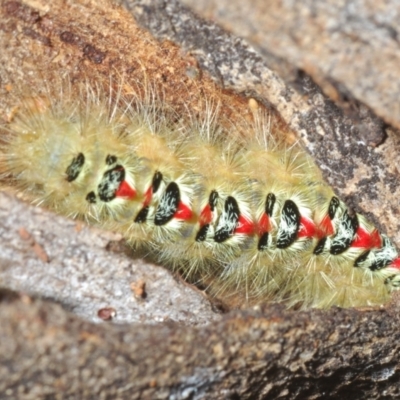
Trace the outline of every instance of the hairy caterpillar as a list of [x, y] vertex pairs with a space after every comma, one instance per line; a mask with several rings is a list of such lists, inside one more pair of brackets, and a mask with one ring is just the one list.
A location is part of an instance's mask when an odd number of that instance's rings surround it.
[[122, 233], [130, 244], [144, 246], [155, 254], [159, 261], [181, 271], [189, 280], [208, 286], [210, 292], [221, 297], [238, 296], [250, 303], [266, 301], [283, 301], [290, 307], [314, 307], [379, 305], [388, 300], [391, 291], [400, 287], [400, 257], [388, 238], [380, 233], [360, 215], [351, 213], [323, 181], [317, 168], [300, 147], [283, 145], [270, 134], [265, 116], [258, 114], [245, 129], [254, 131], [251, 140], [242, 138], [239, 127], [231, 125], [228, 133], [219, 127], [218, 112], [206, 106], [204, 120], [193, 117], [183, 120], [151, 90], [137, 86], [129, 96], [122, 96], [120, 90], [108, 93], [98, 87], [81, 86], [79, 101], [68, 90], [55, 100], [49, 96], [34, 95], [23, 99], [5, 127], [2, 139], [0, 164], [2, 176], [36, 203], [73, 218], [78, 218]]

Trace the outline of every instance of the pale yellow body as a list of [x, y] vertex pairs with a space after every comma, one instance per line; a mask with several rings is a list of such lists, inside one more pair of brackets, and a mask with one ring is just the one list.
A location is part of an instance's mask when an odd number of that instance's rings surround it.
[[[236, 304], [243, 302], [284, 301], [290, 307], [315, 307], [380, 305], [388, 300], [391, 288], [384, 281], [397, 271], [388, 268], [373, 272], [367, 268], [355, 268], [352, 263], [364, 250], [351, 248], [338, 256], [326, 252], [316, 256], [313, 252], [318, 241], [314, 238], [299, 238], [287, 248], [277, 248], [274, 239], [281, 221], [281, 210], [286, 200], [293, 200], [302, 216], [319, 224], [326, 215], [333, 192], [323, 181], [319, 171], [307, 154], [298, 146], [286, 147], [276, 142], [262, 121], [248, 127], [254, 130], [251, 141], [240, 140], [237, 132], [220, 132], [217, 121], [209, 124], [190, 122], [186, 127], [184, 121], [170, 123], [168, 107], [147, 101], [142, 105], [139, 97], [129, 106], [119, 106], [120, 99], [110, 103], [102, 91], [87, 90], [87, 95], [77, 100], [65, 96], [44, 106], [40, 98], [23, 102], [7, 129], [1, 151], [1, 173], [11, 178], [13, 184], [35, 202], [65, 215], [85, 220], [122, 233], [129, 243], [146, 247], [155, 253], [160, 262], [180, 271], [192, 282], [199, 282], [209, 288], [209, 292]], [[271, 221], [271, 243], [267, 250], [259, 251], [257, 232], [233, 235], [219, 244], [213, 238], [228, 198], [236, 198], [242, 217], [259, 222], [264, 212], [265, 198], [271, 192], [277, 197]], [[124, 168], [125, 180], [136, 192], [135, 197], [88, 203], [88, 193], [95, 192], [108, 167], [105, 162], [108, 155], [113, 155]], [[191, 217], [185, 220], [174, 219], [158, 227], [153, 221], [163, 194], [171, 181], [178, 185], [182, 202], [191, 209]], [[194, 240], [200, 228], [200, 215], [207, 203], [211, 191], [218, 192], [218, 198], [209, 231], [203, 241]], [[160, 188], [153, 194], [145, 223], [134, 222], [144, 203], [156, 172], [162, 172]], [[77, 154], [83, 154], [85, 160], [77, 178], [70, 182], [66, 180], [66, 171]], [[360, 216], [360, 222], [366, 230], [372, 231], [373, 227]], [[342, 202], [336, 219], [340, 219], [346, 208]], [[213, 113], [205, 106], [205, 113]]]

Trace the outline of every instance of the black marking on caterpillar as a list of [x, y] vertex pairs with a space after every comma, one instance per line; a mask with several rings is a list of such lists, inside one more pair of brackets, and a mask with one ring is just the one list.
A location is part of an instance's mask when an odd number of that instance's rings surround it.
[[67, 168], [65, 172], [67, 176], [66, 181], [71, 182], [77, 179], [83, 167], [85, 160], [84, 154], [83, 153], [79, 153], [76, 157], [73, 158], [70, 164]]
[[154, 174], [152, 182], [152, 192], [153, 194], [157, 193], [158, 190], [162, 181], [163, 177], [162, 173], [158, 171]]
[[316, 255], [321, 255], [324, 250], [327, 239], [327, 237], [324, 237], [320, 239], [317, 244], [313, 251], [313, 254]]
[[196, 235], [195, 241], [197, 242], [201, 242], [205, 240], [210, 227], [210, 224], [204, 224], [199, 230]]
[[266, 233], [263, 233], [259, 240], [258, 245], [257, 247], [259, 251], [261, 251], [266, 250], [269, 246], [269, 239], [270, 237], [269, 232], [264, 232]]
[[266, 198], [265, 211], [266, 214], [270, 217], [272, 217], [275, 203], [276, 201], [276, 197], [273, 193], [269, 193]]
[[105, 202], [109, 202], [115, 199], [117, 190], [118, 190], [121, 184], [125, 178], [125, 168], [121, 165], [117, 165], [117, 166], [105, 172], [101, 181], [98, 186], [98, 195], [101, 200]]
[[155, 225], [159, 226], [167, 224], [174, 216], [178, 209], [181, 198], [180, 193], [179, 187], [176, 182], [170, 182], [167, 187], [161, 198], [155, 214], [154, 221]]
[[349, 215], [348, 210], [346, 210], [340, 222], [337, 233], [334, 237], [331, 244], [330, 253], [333, 255], [337, 255], [342, 253], [347, 250], [350, 246], [356, 234], [359, 224], [357, 215], [355, 214], [352, 216]]
[[96, 195], [94, 191], [92, 191], [87, 194], [86, 199], [90, 204], [95, 204], [96, 202]]
[[143, 207], [138, 213], [135, 219], [134, 218], [134, 222], [138, 223], [142, 223], [146, 222], [147, 219], [150, 211], [150, 209], [149, 205], [152, 199], [152, 196], [156, 193], [157, 193], [162, 181], [163, 177], [162, 173], [158, 171], [156, 171], [153, 176], [152, 181], [151, 187], [147, 190], [146, 197], [144, 202]]
[[284, 249], [288, 247], [293, 244], [297, 237], [298, 232], [300, 227], [300, 213], [298, 208], [296, 204], [291, 200], [286, 200], [282, 209], [281, 214], [280, 226], [278, 231], [277, 240], [276, 244], [277, 248]]
[[106, 162], [106, 165], [110, 166], [116, 163], [117, 161], [117, 157], [114, 155], [109, 155], [111, 154], [107, 155], [105, 162]]
[[340, 203], [339, 199], [336, 197], [332, 197], [331, 201], [330, 202], [328, 211], [328, 215], [331, 220], [334, 218], [339, 207]]
[[219, 198], [219, 195], [217, 191], [213, 190], [212, 190], [209, 196], [209, 198], [208, 203], [210, 207], [210, 211], [213, 212], [214, 212], [216, 206]]
[[200, 218], [200, 222], [201, 226], [199, 230], [196, 235], [195, 242], [201, 242], [205, 240], [210, 229], [210, 221], [215, 210], [218, 200], [219, 196], [217, 191], [212, 190], [209, 196], [208, 202], [206, 208], [202, 211], [202, 215]]
[[228, 196], [224, 204], [224, 210], [220, 217], [216, 230], [214, 237], [215, 242], [220, 243], [224, 242], [232, 236], [237, 226], [239, 221], [240, 211], [239, 206], [237, 201], [234, 197]]
[[[270, 219], [273, 215], [274, 208], [276, 200], [276, 196], [272, 193], [270, 193], [266, 196], [265, 207], [265, 215], [268, 216], [267, 224], [269, 224]], [[271, 236], [268, 230], [264, 232], [260, 232], [261, 234], [260, 238], [258, 242], [257, 248], [260, 252], [265, 250], [270, 246], [270, 242]], [[264, 229], [269, 229], [265, 227], [264, 227]]]
[[134, 222], [138, 223], [142, 223], [146, 222], [150, 210], [149, 206], [144, 206], [138, 213], [134, 220]]

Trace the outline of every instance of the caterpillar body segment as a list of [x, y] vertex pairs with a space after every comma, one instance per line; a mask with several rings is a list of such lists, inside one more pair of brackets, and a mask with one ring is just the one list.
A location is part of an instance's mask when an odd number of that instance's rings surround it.
[[281, 301], [292, 307], [314, 307], [379, 305], [389, 300], [390, 292], [400, 287], [400, 258], [393, 244], [361, 216], [350, 212], [323, 181], [319, 171], [307, 154], [297, 146], [286, 147], [273, 138], [259, 115], [249, 129], [253, 129], [252, 140], [243, 140], [234, 125], [228, 133], [218, 126], [217, 114], [207, 109], [204, 121], [181, 119], [155, 96], [141, 100], [139, 94], [123, 102], [120, 95], [109, 98], [103, 92], [89, 87], [77, 103], [72, 97], [64, 96], [57, 100], [36, 97], [22, 102], [16, 114], [5, 128], [0, 157], [1, 173], [19, 190], [38, 204], [74, 218], [79, 218], [122, 233], [131, 246], [143, 246], [154, 252], [159, 261], [181, 271], [187, 279], [207, 286], [212, 294], [237, 304], [243, 299], [249, 303]]

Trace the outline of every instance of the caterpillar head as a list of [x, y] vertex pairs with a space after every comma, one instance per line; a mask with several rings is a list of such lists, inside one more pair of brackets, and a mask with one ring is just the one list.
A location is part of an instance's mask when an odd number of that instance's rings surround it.
[[113, 123], [104, 112], [97, 112], [96, 107], [83, 114], [78, 108], [68, 105], [71, 109], [66, 111], [53, 107], [37, 106], [38, 102], [30, 103], [28, 108], [25, 104], [11, 123], [5, 144], [7, 148], [2, 157], [2, 168], [7, 176], [14, 180], [20, 189], [25, 192], [39, 204], [50, 207], [56, 211], [66, 215], [100, 221], [109, 217], [118, 218], [119, 213], [124, 213], [127, 201], [135, 201], [136, 192], [134, 176], [138, 176], [139, 162], [135, 154], [135, 149], [119, 141], [123, 126]]

